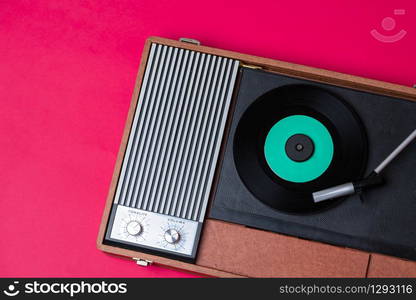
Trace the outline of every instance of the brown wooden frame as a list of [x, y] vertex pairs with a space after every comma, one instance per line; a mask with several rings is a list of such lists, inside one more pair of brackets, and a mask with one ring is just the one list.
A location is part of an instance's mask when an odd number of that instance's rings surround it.
[[[198, 257], [195, 264], [188, 263], [131, 250], [111, 246], [103, 244], [104, 236], [111, 208], [135, 110], [151, 43], [155, 43], [197, 51], [204, 53], [222, 56], [239, 60], [243, 64], [258, 67], [273, 72], [290, 76], [378, 94], [416, 101], [416, 89], [399, 85], [285, 62], [249, 55], [157, 37], [149, 37], [145, 44], [125, 127], [101, 223], [97, 240], [97, 247], [103, 251], [130, 258], [138, 258], [148, 260], [160, 265], [175, 269], [183, 270], [209, 276], [222, 277], [268, 276], [295, 277], [305, 276], [312, 277], [354, 277], [377, 276], [377, 272], [372, 270], [383, 270], [380, 266], [384, 261], [391, 267], [391, 261], [397, 261], [399, 268], [392, 271], [393, 276], [416, 276], [416, 263], [400, 259], [371, 254], [361, 251], [328, 245], [313, 241], [309, 241], [296, 238], [249, 228], [216, 220], [207, 219], [204, 227]], [[256, 239], [261, 246], [267, 245], [271, 249], [262, 254], [270, 253], [271, 259], [259, 258], [253, 252], [255, 248], [247, 244], [244, 250], [240, 250], [244, 243], [244, 236], [251, 236]], [[373, 255], [378, 264], [372, 268]], [[388, 272], [381, 276], [390, 276]], [[233, 246], [240, 249], [229, 249]]]

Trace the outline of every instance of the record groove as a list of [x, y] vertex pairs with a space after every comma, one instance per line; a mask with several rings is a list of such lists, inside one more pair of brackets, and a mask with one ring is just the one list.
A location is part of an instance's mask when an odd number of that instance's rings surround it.
[[[329, 201], [333, 203], [314, 203], [310, 193], [326, 187], [360, 178], [364, 170], [367, 157], [367, 141], [364, 127], [355, 111], [341, 99], [337, 96], [323, 89], [308, 85], [287, 85], [273, 90], [259, 97], [244, 113], [237, 127], [234, 142], [234, 159], [239, 174], [246, 187], [263, 203], [273, 208], [284, 212], [302, 214], [316, 212], [340, 201]], [[296, 134], [305, 135], [306, 138], [294, 137], [305, 144], [297, 147], [313, 147], [307, 138], [311, 139], [315, 152], [307, 158], [299, 157], [305, 161], [297, 161], [295, 157], [284, 149], [288, 140]], [[286, 174], [288, 170], [280, 166], [280, 171], [273, 162], [273, 155], [288, 156], [287, 166], [304, 166], [315, 160], [323, 151], [328, 153], [313, 165], [316, 170], [310, 170], [309, 176], [304, 176], [305, 169], [299, 168], [299, 174], [296, 175], [296, 169], [291, 171], [292, 177]], [[273, 133], [273, 127], [280, 122], [292, 118], [307, 120], [303, 125], [292, 123], [287, 134], [286, 140], [270, 142], [270, 133]], [[312, 123], [320, 123], [323, 128], [318, 124], [314, 131], [310, 127]], [[322, 149], [331, 145], [334, 149]], [[319, 135], [316, 128], [320, 128], [321, 132]], [[278, 148], [272, 148], [275, 143]]]

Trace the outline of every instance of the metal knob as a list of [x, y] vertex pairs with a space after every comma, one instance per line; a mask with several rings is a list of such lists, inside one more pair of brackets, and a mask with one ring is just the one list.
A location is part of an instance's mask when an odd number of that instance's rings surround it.
[[164, 234], [164, 238], [168, 243], [173, 244], [177, 243], [180, 239], [180, 235], [178, 231], [174, 229], [167, 229]]
[[137, 221], [131, 221], [127, 224], [126, 229], [126, 230], [128, 234], [133, 236], [137, 236], [141, 234], [143, 230], [142, 225]]

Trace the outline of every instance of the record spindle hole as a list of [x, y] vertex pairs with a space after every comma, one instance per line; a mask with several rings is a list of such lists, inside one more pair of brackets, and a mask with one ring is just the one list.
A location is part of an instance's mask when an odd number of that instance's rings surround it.
[[313, 155], [314, 151], [314, 144], [312, 140], [309, 136], [302, 134], [295, 134], [290, 137], [287, 141], [285, 145], [285, 150], [288, 157], [292, 160], [298, 162], [303, 162], [308, 160]]

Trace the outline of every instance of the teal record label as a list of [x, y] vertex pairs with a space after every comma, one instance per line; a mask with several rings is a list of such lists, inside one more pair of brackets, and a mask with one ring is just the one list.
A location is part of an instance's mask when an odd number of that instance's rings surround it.
[[[270, 130], [267, 135], [264, 146], [264, 153], [266, 161], [273, 172], [279, 177], [289, 182], [302, 183], [312, 181], [322, 175], [329, 167], [333, 158], [334, 152], [334, 147], [333, 140], [327, 128], [319, 121], [314, 118], [304, 115], [292, 115], [279, 120]], [[301, 134], [305, 135], [311, 139], [314, 145], [314, 151], [311, 157], [305, 161], [297, 162], [291, 159], [286, 153], [285, 146], [289, 138], [297, 134]]]

